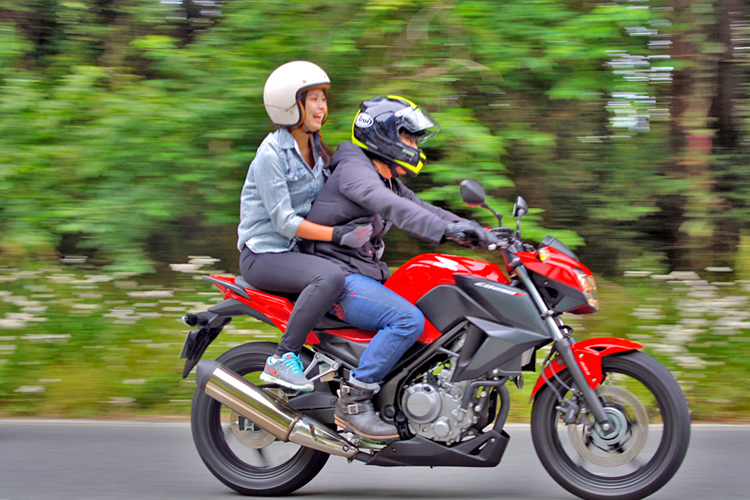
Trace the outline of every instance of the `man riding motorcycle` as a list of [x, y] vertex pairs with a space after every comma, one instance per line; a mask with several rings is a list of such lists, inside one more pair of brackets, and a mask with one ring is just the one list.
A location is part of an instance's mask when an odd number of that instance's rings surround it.
[[424, 326], [424, 317], [417, 307], [382, 285], [389, 276], [388, 266], [380, 260], [384, 249], [383, 237], [392, 224], [419, 238], [438, 244], [450, 239], [462, 243], [473, 242], [485, 246], [494, 237], [479, 225], [421, 200], [398, 179], [399, 175], [417, 176], [427, 159], [419, 146], [439, 131], [439, 125], [427, 112], [409, 100], [398, 96], [374, 97], [362, 103], [353, 123], [352, 141], [340, 145], [333, 156], [331, 166], [332, 173], [306, 219], [317, 224], [334, 226], [360, 219], [372, 219], [373, 231], [370, 241], [358, 248], [349, 248], [329, 242], [305, 241], [301, 246], [302, 251], [328, 259], [340, 266], [346, 275], [346, 285], [332, 310], [339, 318], [356, 327], [378, 332], [362, 356], [359, 365], [342, 385], [335, 412], [336, 423], [347, 430], [368, 438], [383, 441], [399, 437], [395, 426], [385, 422], [375, 413], [371, 399], [378, 390], [383, 378], [421, 334]]

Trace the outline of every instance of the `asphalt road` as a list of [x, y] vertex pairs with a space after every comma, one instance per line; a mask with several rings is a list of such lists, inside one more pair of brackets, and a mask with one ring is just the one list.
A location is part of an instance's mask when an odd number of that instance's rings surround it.
[[[0, 500], [120, 500], [217, 499], [242, 498], [215, 479], [202, 463], [194, 447], [188, 422], [36, 420], [0, 419]], [[561, 500], [574, 498], [550, 479], [534, 454], [527, 425], [511, 425], [505, 428], [512, 438], [499, 467], [488, 469], [445, 468], [380, 468], [333, 457], [314, 480], [290, 497], [296, 499], [446, 499]], [[713, 499], [750, 499], [750, 426], [694, 425], [690, 449], [681, 469], [669, 484], [650, 498], [657, 500]]]

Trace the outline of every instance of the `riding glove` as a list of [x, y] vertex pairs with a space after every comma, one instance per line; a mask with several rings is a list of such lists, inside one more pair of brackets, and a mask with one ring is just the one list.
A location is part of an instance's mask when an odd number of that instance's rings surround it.
[[353, 248], [359, 248], [369, 241], [373, 232], [373, 226], [369, 217], [364, 217], [349, 222], [343, 225], [333, 227], [332, 243], [342, 246]]
[[497, 238], [491, 233], [485, 230], [477, 222], [468, 220], [459, 221], [451, 223], [447, 226], [444, 234], [446, 239], [453, 240], [460, 244], [470, 246], [478, 246], [485, 249], [489, 244], [497, 242]]

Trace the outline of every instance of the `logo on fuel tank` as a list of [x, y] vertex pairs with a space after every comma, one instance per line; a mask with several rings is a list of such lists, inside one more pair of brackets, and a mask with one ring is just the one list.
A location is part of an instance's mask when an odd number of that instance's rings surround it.
[[508, 295], [517, 296], [523, 296], [523, 294], [515, 291], [504, 288], [490, 283], [484, 282], [476, 282], [475, 285], [476, 286], [498, 292]]

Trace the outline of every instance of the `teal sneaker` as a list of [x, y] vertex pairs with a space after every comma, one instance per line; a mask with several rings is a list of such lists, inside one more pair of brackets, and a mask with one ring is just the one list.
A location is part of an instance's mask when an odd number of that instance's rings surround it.
[[314, 391], [314, 384], [304, 376], [303, 366], [299, 356], [290, 351], [279, 358], [269, 357], [265, 366], [264, 370], [260, 376], [261, 380], [286, 387], [291, 389], [303, 391]]

